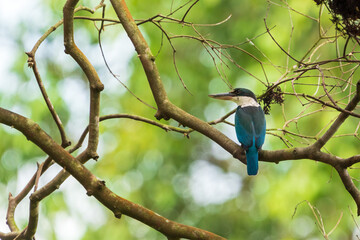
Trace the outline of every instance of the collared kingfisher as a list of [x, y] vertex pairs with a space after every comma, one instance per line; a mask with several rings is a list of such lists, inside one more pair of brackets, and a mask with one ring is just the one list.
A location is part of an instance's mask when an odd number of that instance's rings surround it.
[[265, 139], [266, 129], [266, 124], [264, 112], [257, 101], [255, 94], [251, 91], [245, 88], [236, 88], [228, 93], [214, 94], [208, 96], [216, 99], [229, 100], [235, 102], [238, 106], [235, 115], [235, 125], [236, 135], [239, 142], [240, 142], [246, 153], [247, 165], [247, 171], [248, 175], [256, 175], [258, 171], [258, 152], [261, 148], [263, 144]]

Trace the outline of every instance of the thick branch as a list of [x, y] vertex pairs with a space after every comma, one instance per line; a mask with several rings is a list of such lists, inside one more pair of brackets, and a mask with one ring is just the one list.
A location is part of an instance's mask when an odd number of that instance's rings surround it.
[[153, 93], [155, 92], [154, 97], [159, 109], [157, 114], [157, 118], [168, 118], [161, 110], [163, 105], [168, 103], [168, 98], [164, 87], [160, 79], [160, 75], [158, 71], [155, 62], [155, 58], [152, 54], [150, 49], [145, 40], [143, 36], [139, 30], [137, 25], [131, 15], [128, 9], [124, 0], [110, 0], [118, 17], [128, 35], [132, 42], [145, 71], [147, 77], [149, 81], [150, 87]]
[[100, 79], [97, 74], [95, 69], [92, 65], [87, 58], [76, 45], [74, 41], [74, 30], [73, 25], [74, 11], [75, 7], [79, 0], [68, 0], [65, 5], [63, 9], [64, 31], [64, 40], [65, 52], [71, 55], [74, 59], [80, 66], [84, 72], [88, 79], [90, 84], [91, 88], [101, 91], [104, 89], [104, 85], [101, 83]]
[[96, 153], [99, 140], [99, 125], [100, 103], [100, 92], [96, 89], [91, 88], [90, 91], [90, 107], [89, 124], [88, 129], [89, 127], [89, 134], [87, 150], [89, 157], [96, 159], [98, 158], [97, 151]]
[[35, 235], [37, 228], [38, 224], [39, 212], [39, 202], [37, 201], [32, 201], [34, 200], [30, 198], [30, 203], [29, 216], [28, 225], [25, 231], [24, 238], [27, 239], [33, 239], [33, 238]]
[[79, 0], [68, 0], [65, 5], [63, 9], [64, 18], [64, 38], [65, 52], [70, 54], [80, 66], [86, 75], [89, 81], [90, 85], [90, 100], [89, 133], [88, 146], [86, 150], [90, 157], [91, 157], [97, 160], [98, 156], [96, 152], [98, 144], [99, 138], [99, 131], [98, 127], [99, 123], [100, 101], [100, 93], [104, 87], [94, 67], [76, 45], [74, 41], [74, 32], [73, 25], [74, 9]]
[[313, 146], [307, 146], [309, 147], [296, 148], [292, 148], [272, 151], [266, 150], [261, 150], [259, 153], [259, 161], [278, 163], [282, 161], [290, 160], [294, 160], [309, 159], [324, 163], [333, 166], [342, 165], [343, 159], [333, 155], [319, 151], [318, 149]]
[[6, 233], [0, 232], [0, 239], [3, 240], [12, 240], [16, 238], [20, 233], [18, 232], [14, 232]]

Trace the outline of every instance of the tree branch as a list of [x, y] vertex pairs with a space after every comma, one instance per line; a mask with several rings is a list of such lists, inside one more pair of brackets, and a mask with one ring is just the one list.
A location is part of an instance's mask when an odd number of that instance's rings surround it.
[[89, 81], [90, 85], [90, 103], [89, 126], [89, 132], [88, 145], [86, 151], [89, 155], [89, 157], [96, 159], [98, 158], [98, 154], [96, 152], [98, 144], [99, 138], [99, 131], [98, 127], [99, 123], [100, 101], [100, 93], [104, 88], [96, 71], [94, 67], [86, 57], [80, 50], [76, 45], [74, 41], [74, 31], [73, 27], [74, 9], [79, 0], [67, 0], [63, 9], [64, 29], [64, 40], [65, 52], [71, 55], [74, 59], [80, 66], [87, 77]]
[[63, 10], [64, 32], [64, 39], [65, 53], [70, 54], [83, 70], [89, 81], [91, 88], [100, 91], [104, 90], [104, 87], [99, 78], [94, 67], [92, 65], [87, 58], [76, 45], [74, 41], [74, 31], [73, 27], [74, 11], [75, 7], [79, 0], [67, 0], [64, 6]]
[[354, 200], [357, 205], [357, 215], [360, 216], [360, 193], [359, 191], [352, 180], [352, 179], [348, 172], [346, 168], [336, 167], [335, 167], [346, 189], [350, 194]]
[[0, 239], [5, 240], [12, 240], [16, 238], [18, 236], [19, 236], [20, 233], [18, 232], [14, 232], [6, 233], [0, 232]]

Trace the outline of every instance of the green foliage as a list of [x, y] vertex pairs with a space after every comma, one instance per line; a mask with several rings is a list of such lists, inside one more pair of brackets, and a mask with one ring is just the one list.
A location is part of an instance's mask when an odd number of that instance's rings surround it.
[[[335, 173], [330, 167], [308, 160], [288, 161], [277, 164], [260, 163], [260, 174], [255, 177], [245, 176], [245, 166], [198, 133], [191, 133], [189, 139], [178, 133], [165, 131], [154, 126], [128, 119], [115, 119], [101, 122], [100, 155], [98, 162], [86, 165], [100, 178], [106, 181], [107, 186], [122, 197], [146, 207], [172, 220], [208, 230], [232, 240], [245, 239], [321, 239], [322, 235], [317, 228], [314, 215], [306, 204], [297, 205], [306, 199], [320, 211], [327, 231], [335, 226], [341, 213], [345, 215], [331, 236], [334, 239], [350, 239], [354, 232], [355, 224], [348, 208], [355, 212], [354, 204]], [[292, 46], [290, 52], [299, 60], [318, 38], [318, 25], [304, 16], [276, 5], [282, 2], [277, 1], [268, 8], [264, 1], [211, 0], [199, 2], [187, 16], [186, 21], [198, 23], [215, 23], [232, 16], [226, 23], [213, 27], [197, 27], [202, 34], [223, 44], [239, 44], [260, 35], [250, 44], [238, 45], [264, 62], [268, 56], [275, 65], [296, 65], [276, 45], [266, 32], [263, 19], [268, 15], [267, 22], [269, 28], [276, 26], [271, 32], [281, 46]], [[158, 27], [151, 23], [146, 23], [140, 27], [154, 54], [161, 50], [156, 56], [156, 62], [169, 97], [175, 104], [201, 119], [210, 120], [217, 119], [234, 107], [226, 103], [215, 103], [206, 95], [228, 89], [227, 84], [221, 80], [211, 59], [199, 41], [188, 39], [172, 39], [176, 52], [176, 62], [179, 73], [190, 92], [184, 89], [174, 67], [172, 48]], [[129, 43], [120, 25], [107, 26], [101, 37], [106, 58], [115, 74], [119, 74], [119, 81], [109, 74], [102, 60], [98, 46], [97, 31], [92, 21], [76, 20], [76, 31], [75, 38], [79, 46], [94, 64], [105, 86], [102, 98], [102, 115], [116, 113], [134, 114], [154, 119], [155, 111], [134, 98], [119, 82], [123, 82], [137, 96], [150, 105], [155, 106], [146, 77], [138, 58]], [[70, 57], [63, 54], [62, 28], [58, 28], [39, 49], [37, 61], [50, 97], [67, 130], [72, 142], [76, 143], [86, 125], [89, 93], [86, 88], [87, 83], [81, 71]], [[33, 119], [53, 137], [59, 141], [58, 131], [43, 101], [31, 71], [26, 66], [26, 56], [21, 52], [29, 49], [46, 29], [33, 25], [28, 29], [24, 20], [17, 23], [22, 30], [14, 32], [15, 58], [8, 70], [18, 91], [7, 93], [4, 83], [1, 89], [0, 104]], [[0, 126], [0, 189], [4, 189], [0, 202], [4, 213], [7, 192], [18, 193], [26, 180], [17, 174], [29, 164], [47, 158], [39, 150], [14, 130]], [[239, 178], [241, 188], [236, 196], [231, 195], [221, 202], [205, 204], [195, 200], [192, 191], [200, 191], [194, 188], [193, 179], [205, 177], [190, 171], [199, 160], [203, 160], [223, 174], [235, 173]], [[95, 227], [88, 223], [81, 239], [165, 239], [160, 234], [144, 225], [126, 217], [117, 220], [103, 208], [104, 220]], [[147, 19], [159, 13], [165, 15], [182, 3], [158, 0], [154, 1], [127, 1], [135, 19]], [[294, 118], [303, 106], [292, 96], [285, 96], [285, 107], [274, 105], [267, 119], [268, 128], [282, 128], [284, 124], [283, 110], [288, 119]], [[260, 82], [226, 60], [229, 67], [224, 66], [228, 80], [233, 87], [251, 87], [258, 96], [267, 90]], [[295, 132], [299, 127], [304, 135], [313, 135], [321, 130], [338, 112], [323, 113], [291, 123], [289, 130]], [[52, 194], [41, 206], [44, 213], [39, 217], [47, 219], [54, 228], [56, 215], [66, 210], [71, 203], [64, 195], [72, 193]], [[359, 144], [352, 138], [338, 137], [332, 140], [326, 147], [329, 152], [343, 156], [355, 155]], [[261, 65], [242, 51], [228, 50], [236, 62], [256, 77], [266, 82]], [[288, 1], [291, 7], [304, 14], [317, 18], [318, 10], [314, 2]], [[167, 23], [161, 26], [174, 35], [194, 35], [193, 28], [184, 25]], [[49, 27], [61, 18], [61, 2], [48, 0], [42, 2], [54, 17]], [[264, 148], [270, 150], [287, 148], [279, 138], [268, 134]], [[270, 65], [265, 65], [268, 80], [273, 83], [282, 74]], [[338, 134], [353, 132], [358, 120], [350, 119]], [[45, 239], [58, 239], [54, 231], [39, 230], [39, 234]], [[337, 55], [333, 49], [323, 48], [321, 52], [321, 59]], [[218, 127], [235, 140], [232, 126], [219, 125]], [[317, 90], [311, 86], [295, 86], [299, 92]], [[77, 16], [100, 17], [100, 11], [94, 14], [79, 12]], [[68, 217], [81, 221], [80, 213], [68, 212]], [[111, 7], [107, 7], [106, 17], [115, 18]], [[82, 1], [83, 5], [93, 7], [98, 1]], [[8, 182], [21, 180], [22, 186], [16, 186]], [[308, 78], [306, 83], [317, 83], [317, 78]], [[177, 127], [175, 121], [160, 121]], [[290, 39], [291, 23], [296, 27]], [[17, 212], [25, 220], [27, 212]], [[215, 165], [211, 162], [221, 162], [227, 166]], [[183, 10], [173, 17], [182, 17]], [[28, 37], [21, 41], [24, 32]], [[130, 49], [121, 49], [125, 45]], [[234, 186], [223, 186], [230, 189]]]

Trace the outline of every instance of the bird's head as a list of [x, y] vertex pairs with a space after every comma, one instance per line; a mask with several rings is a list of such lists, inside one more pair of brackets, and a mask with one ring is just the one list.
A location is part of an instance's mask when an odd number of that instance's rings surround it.
[[254, 106], [258, 107], [259, 105], [256, 98], [255, 94], [250, 90], [245, 88], [236, 88], [231, 91], [227, 93], [213, 94], [212, 94], [208, 96], [216, 99], [227, 100], [228, 100], [232, 101], [243, 107], [250, 106]]

